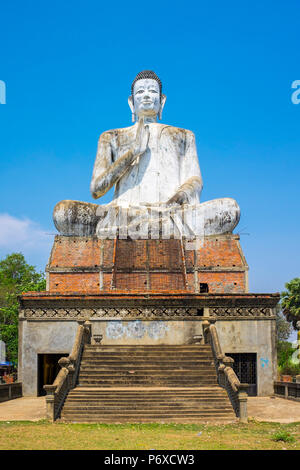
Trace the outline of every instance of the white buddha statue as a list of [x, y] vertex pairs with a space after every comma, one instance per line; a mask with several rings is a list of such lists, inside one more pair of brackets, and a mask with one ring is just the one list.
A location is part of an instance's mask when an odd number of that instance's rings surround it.
[[67, 200], [59, 202], [55, 207], [53, 217], [56, 228], [64, 236], [83, 236], [114, 237], [120, 230], [122, 237], [145, 238], [149, 232], [149, 225], [153, 230], [153, 238], [157, 238], [164, 232], [165, 238], [169, 235], [196, 237], [232, 232], [239, 220], [240, 210], [235, 200], [230, 198], [216, 199], [200, 204], [200, 197], [203, 185], [196, 148], [194, 135], [191, 131], [159, 123], [156, 118], [161, 118], [166, 99], [162, 92], [162, 83], [153, 71], [141, 71], [132, 82], [131, 95], [128, 100], [134, 124], [129, 127], [107, 131], [100, 136], [91, 184], [91, 194], [97, 200], [115, 185], [115, 193], [111, 203], [103, 205]]

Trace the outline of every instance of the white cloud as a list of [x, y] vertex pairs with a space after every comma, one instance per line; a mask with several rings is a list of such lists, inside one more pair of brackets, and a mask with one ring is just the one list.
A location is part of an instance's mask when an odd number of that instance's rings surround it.
[[44, 230], [38, 223], [26, 218], [20, 219], [5, 213], [0, 214], [0, 254], [1, 258], [13, 252], [19, 252], [23, 253], [28, 263], [37, 265], [39, 269], [44, 269], [50, 254], [51, 247], [53, 243], [54, 236], [54, 232]]

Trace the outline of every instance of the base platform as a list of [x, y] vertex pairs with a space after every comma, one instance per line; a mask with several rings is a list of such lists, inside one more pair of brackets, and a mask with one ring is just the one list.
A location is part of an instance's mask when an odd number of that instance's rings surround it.
[[279, 294], [258, 294], [248, 293], [248, 267], [242, 252], [238, 235], [229, 234], [216, 237], [206, 237], [199, 246], [183, 240], [100, 240], [92, 238], [56, 236], [47, 267], [47, 291], [27, 293], [20, 297], [20, 319], [19, 378], [23, 383], [23, 395], [37, 395], [49, 370], [54, 368], [51, 358], [69, 354], [72, 348], [79, 320], [88, 319], [92, 322], [92, 345], [101, 337], [101, 345], [122, 346], [162, 346], [203, 344], [203, 321], [208, 319], [215, 320], [222, 348], [225, 354], [235, 354], [237, 370], [244, 374], [242, 381], [251, 384], [258, 395], [269, 395], [273, 393], [273, 382], [276, 378], [276, 321], [275, 308], [280, 298]]

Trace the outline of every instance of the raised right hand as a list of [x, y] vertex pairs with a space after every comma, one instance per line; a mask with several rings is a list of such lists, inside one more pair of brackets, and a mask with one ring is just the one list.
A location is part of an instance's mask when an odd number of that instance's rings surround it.
[[144, 117], [141, 117], [138, 123], [136, 137], [133, 150], [134, 154], [134, 158], [142, 155], [146, 150], [148, 145], [150, 134], [149, 127], [148, 125], [144, 126]]

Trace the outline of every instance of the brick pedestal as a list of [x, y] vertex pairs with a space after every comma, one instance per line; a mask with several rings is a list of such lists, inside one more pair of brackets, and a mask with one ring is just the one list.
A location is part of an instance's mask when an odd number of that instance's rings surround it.
[[73, 292], [92, 293], [112, 291], [164, 292], [183, 291], [194, 293], [206, 292], [213, 293], [239, 293], [248, 292], [248, 267], [242, 252], [239, 241], [239, 236], [230, 234], [217, 237], [207, 237], [199, 244], [172, 239], [168, 240], [122, 240], [118, 239], [110, 240], [100, 240], [96, 238], [68, 237], [56, 236], [50, 258], [46, 269], [48, 280], [48, 291], [62, 293]]

